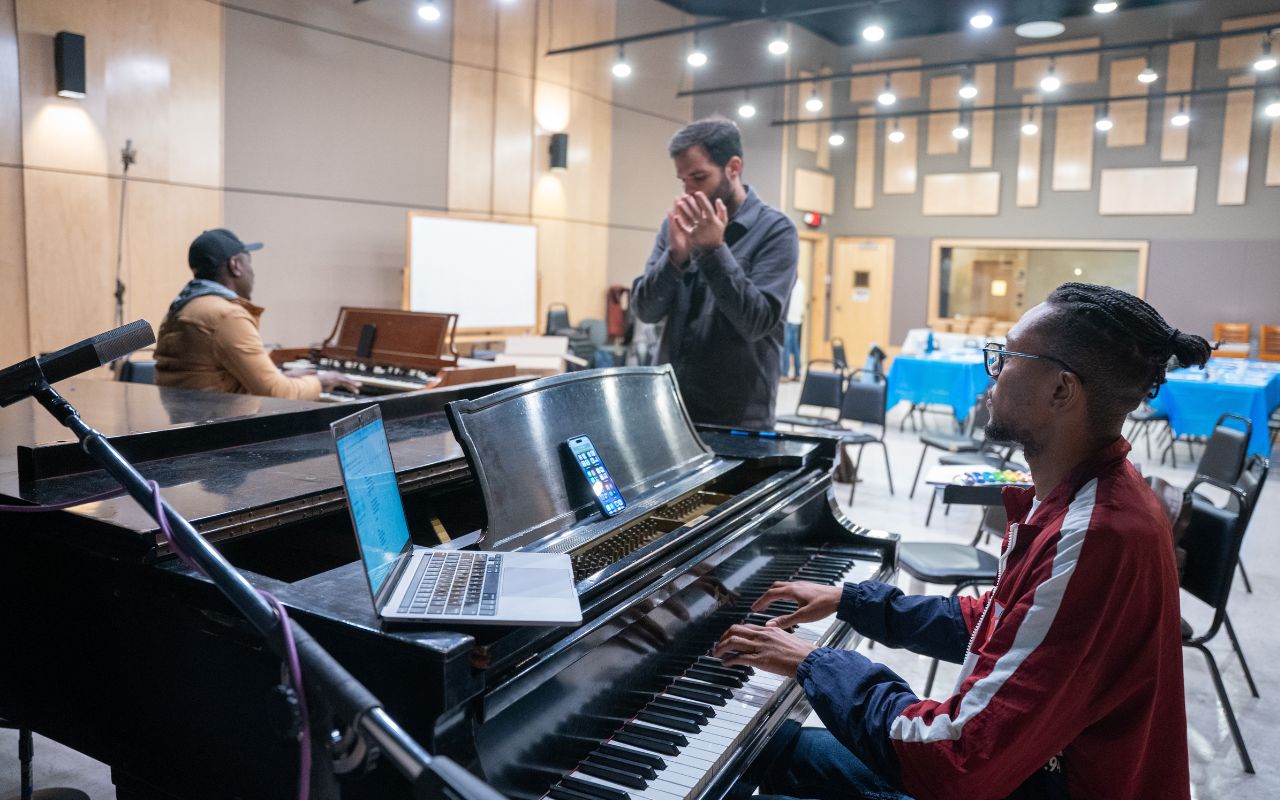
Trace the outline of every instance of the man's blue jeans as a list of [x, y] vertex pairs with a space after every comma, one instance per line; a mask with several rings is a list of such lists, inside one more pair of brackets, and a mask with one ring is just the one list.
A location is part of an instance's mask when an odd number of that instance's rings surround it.
[[789, 372], [789, 362], [794, 362], [794, 370], [793, 377], [799, 378], [801, 370], [800, 343], [801, 325], [797, 324], [785, 323], [784, 330], [784, 345], [781, 358], [781, 377], [786, 378]]
[[760, 788], [761, 800], [767, 797], [786, 797], [822, 800], [910, 800], [910, 798], [890, 786], [826, 730], [818, 728], [801, 728], [793, 743], [780, 754]]

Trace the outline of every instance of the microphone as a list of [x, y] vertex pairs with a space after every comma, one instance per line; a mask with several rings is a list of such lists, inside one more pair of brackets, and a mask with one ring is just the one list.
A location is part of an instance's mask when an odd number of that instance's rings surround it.
[[32, 394], [33, 389], [41, 384], [51, 384], [102, 366], [156, 342], [154, 332], [147, 320], [138, 320], [115, 329], [86, 339], [52, 353], [27, 359], [0, 371], [0, 407], [8, 406]]

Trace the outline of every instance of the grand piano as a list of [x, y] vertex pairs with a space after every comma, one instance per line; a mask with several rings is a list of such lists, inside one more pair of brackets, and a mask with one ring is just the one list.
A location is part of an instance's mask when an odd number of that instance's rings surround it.
[[[380, 400], [415, 543], [451, 547], [477, 537], [487, 549], [564, 551], [572, 557], [585, 622], [575, 627], [389, 626], [378, 621], [359, 565], [327, 425], [359, 404], [339, 406], [257, 399], [257, 407], [219, 407], [217, 396], [103, 382], [70, 381], [64, 394], [162, 489], [167, 499], [257, 587], [271, 591], [425, 748], [464, 763], [508, 797], [607, 800], [726, 797], [748, 770], [764, 762], [779, 730], [797, 725], [809, 709], [795, 681], [722, 665], [707, 652], [724, 629], [751, 616], [748, 607], [773, 581], [892, 579], [897, 537], [857, 526], [838, 509], [829, 478], [837, 440], [824, 435], [761, 434], [691, 424], [668, 366], [574, 372], [519, 385], [511, 381], [432, 390]], [[276, 691], [281, 667], [209, 583], [180, 565], [143, 511], [121, 496], [43, 514], [0, 514], [0, 631], [11, 653], [0, 661], [0, 713], [111, 765], [120, 798], [277, 798], [292, 793], [297, 756]], [[59, 503], [109, 490], [110, 482], [30, 403], [0, 410], [0, 491], [10, 502]], [[582, 432], [591, 436], [629, 505], [613, 518], [603, 518], [559, 443]], [[408, 784], [385, 766], [345, 776], [314, 796], [410, 797]], [[845, 624], [830, 618], [795, 630], [816, 645], [851, 646], [857, 637]]]
[[[306, 367], [339, 372], [361, 382], [359, 396], [374, 396], [512, 377], [517, 373], [513, 365], [460, 357], [454, 344], [458, 314], [344, 306], [340, 309], [332, 331], [322, 344], [306, 348], [278, 348], [271, 353], [272, 360], [280, 367]], [[323, 399], [328, 401], [351, 400], [353, 395], [338, 391], [325, 394]]]

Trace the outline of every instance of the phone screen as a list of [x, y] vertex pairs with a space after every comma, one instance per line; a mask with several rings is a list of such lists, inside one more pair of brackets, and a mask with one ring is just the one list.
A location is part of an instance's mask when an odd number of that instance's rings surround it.
[[612, 516], [624, 509], [626, 504], [589, 437], [583, 435], [570, 438], [566, 444], [589, 483], [594, 496], [605, 516]]

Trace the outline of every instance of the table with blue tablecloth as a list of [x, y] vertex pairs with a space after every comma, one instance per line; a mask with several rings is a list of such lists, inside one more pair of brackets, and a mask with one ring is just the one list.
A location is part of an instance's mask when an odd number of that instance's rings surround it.
[[981, 393], [985, 392], [991, 382], [986, 370], [982, 354], [977, 351], [969, 350], [961, 353], [943, 352], [910, 356], [900, 355], [894, 359], [888, 378], [887, 409], [904, 400], [916, 405], [937, 404], [950, 406], [958, 420], [964, 420]]
[[1211, 359], [1203, 370], [1196, 368], [1175, 370], [1168, 373], [1168, 381], [1151, 402], [1152, 406], [1167, 413], [1174, 433], [1179, 436], [1210, 436], [1217, 419], [1226, 412], [1248, 418], [1253, 423], [1248, 453], [1270, 454], [1268, 418], [1280, 404], [1280, 364], [1240, 359]]

